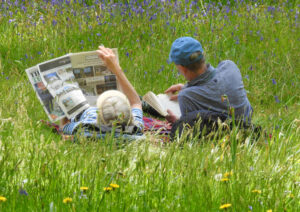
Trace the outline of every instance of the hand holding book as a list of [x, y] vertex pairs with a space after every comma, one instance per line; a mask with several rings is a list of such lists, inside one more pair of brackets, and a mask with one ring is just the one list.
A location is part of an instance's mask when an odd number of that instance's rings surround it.
[[167, 109], [168, 116], [167, 114], [166, 119], [166, 120], [171, 123], [173, 124], [174, 123], [180, 118], [178, 117], [169, 109]]
[[172, 95], [170, 95], [170, 100], [174, 100], [177, 101], [178, 97], [178, 96], [177, 92], [181, 90], [182, 89], [184, 85], [182, 84], [175, 84], [177, 85], [173, 85], [166, 90], [165, 93], [168, 94], [168, 93]]
[[[143, 96], [143, 100], [146, 102], [153, 108], [161, 115], [166, 118], [173, 115], [177, 117], [178, 119], [181, 115], [181, 114], [178, 102], [176, 101], [170, 100], [170, 96], [166, 94], [161, 94], [155, 95], [153, 92], [149, 91]], [[168, 110], [170, 111], [172, 112], [168, 112]]]

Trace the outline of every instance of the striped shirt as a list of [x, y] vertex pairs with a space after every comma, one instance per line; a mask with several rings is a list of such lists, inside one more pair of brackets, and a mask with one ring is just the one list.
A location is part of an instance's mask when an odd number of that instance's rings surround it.
[[[85, 110], [82, 114], [71, 119], [70, 123], [66, 124], [63, 128], [63, 133], [67, 135], [72, 135], [76, 134], [79, 129], [82, 129], [80, 133], [84, 136], [87, 137], [91, 137], [97, 135], [95, 136], [99, 138], [103, 138], [106, 136], [105, 135], [100, 128], [107, 128], [104, 126], [100, 127], [97, 121], [98, 109], [97, 107], [89, 107], [89, 108]], [[133, 124], [134, 130], [134, 134], [141, 135], [142, 135], [143, 130], [144, 126], [143, 117], [143, 113], [141, 109], [136, 108], [132, 108]], [[116, 137], [118, 137], [118, 133], [116, 133]]]

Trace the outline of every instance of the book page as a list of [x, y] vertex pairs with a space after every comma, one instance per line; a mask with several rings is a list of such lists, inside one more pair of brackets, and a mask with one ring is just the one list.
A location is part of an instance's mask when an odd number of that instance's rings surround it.
[[171, 110], [177, 117], [178, 118], [180, 118], [181, 114], [181, 113], [178, 101], [174, 101], [169, 99], [170, 98], [169, 95], [165, 94], [158, 94], [157, 97], [161, 104], [161, 106], [162, 104], [164, 108], [167, 112], [167, 109]]
[[169, 115], [168, 114], [165, 107], [161, 103], [157, 96], [152, 92], [151, 91], [147, 92], [143, 97], [143, 100], [146, 102], [153, 108], [161, 115], [165, 117], [165, 116]]

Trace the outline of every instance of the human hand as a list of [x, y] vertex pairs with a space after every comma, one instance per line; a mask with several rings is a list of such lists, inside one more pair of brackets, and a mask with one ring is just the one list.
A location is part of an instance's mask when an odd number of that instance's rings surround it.
[[99, 56], [104, 62], [107, 67], [113, 74], [117, 75], [122, 72], [121, 68], [117, 60], [117, 58], [113, 51], [109, 48], [105, 48], [104, 46], [99, 46], [99, 50], [97, 50], [97, 52], [99, 55]]
[[65, 116], [64, 118], [60, 120], [60, 124], [59, 125], [61, 129], [67, 124], [71, 121], [67, 118]]
[[181, 90], [182, 89], [184, 85], [182, 84], [175, 84], [177, 85], [173, 85], [166, 90], [165, 89], [165, 93], [170, 93], [173, 95], [170, 95], [170, 100], [177, 100], [178, 98], [178, 94], [175, 94], [176, 92]]
[[168, 109], [167, 111], [168, 115], [166, 116], [166, 120], [172, 124], [174, 123], [178, 120], [178, 116], [177, 118], [176, 116], [172, 111]]

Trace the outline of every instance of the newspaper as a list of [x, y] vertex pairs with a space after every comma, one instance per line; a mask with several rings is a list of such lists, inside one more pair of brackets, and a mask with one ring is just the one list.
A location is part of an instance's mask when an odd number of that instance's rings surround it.
[[[119, 90], [119, 86], [116, 79], [116, 76], [109, 70], [107, 68], [101, 59], [100, 60], [98, 54], [96, 51], [75, 53], [71, 55], [71, 62], [74, 75], [76, 81], [79, 85], [83, 92], [87, 96], [96, 96], [102, 93], [107, 90], [115, 89]], [[117, 57], [117, 49], [112, 49]]]
[[41, 76], [42, 81], [46, 86], [50, 93], [63, 111], [66, 117], [70, 119], [89, 107], [88, 101], [83, 94], [78, 85], [74, 80], [74, 75], [72, 71], [71, 61], [70, 54], [57, 58], [38, 64], [38, 66]]
[[29, 79], [36, 94], [44, 109], [50, 120], [54, 122], [59, 120], [65, 116], [64, 112], [62, 110], [51, 94], [43, 82], [41, 78], [40, 73], [37, 66], [35, 66], [30, 68], [26, 69], [26, 72]]
[[[26, 72], [33, 87], [50, 120], [54, 122], [66, 117], [70, 119], [79, 114], [90, 106], [95, 106], [96, 104], [97, 96], [107, 90], [116, 89], [120, 90], [117, 82], [116, 77], [112, 72], [108, 70], [103, 61], [98, 56], [98, 54], [95, 50], [90, 52], [73, 53], [57, 58], [41, 63], [36, 66], [26, 69]], [[114, 52], [118, 58], [117, 49], [113, 49]]]

